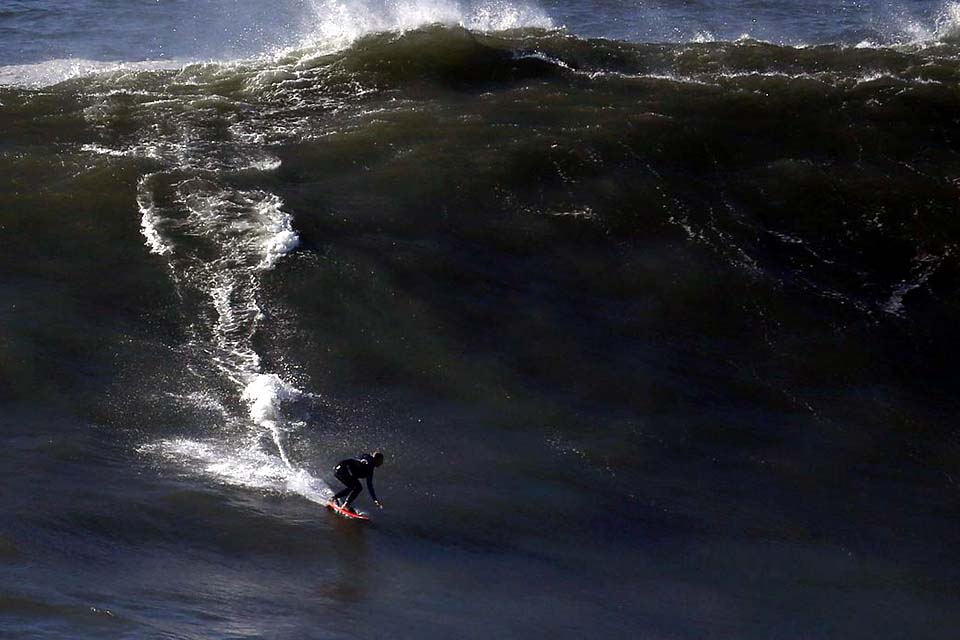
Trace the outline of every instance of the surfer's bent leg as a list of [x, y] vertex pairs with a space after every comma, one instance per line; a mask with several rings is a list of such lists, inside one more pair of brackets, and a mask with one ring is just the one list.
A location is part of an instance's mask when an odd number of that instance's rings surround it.
[[354, 486], [348, 489], [350, 492], [349, 497], [348, 497], [344, 506], [345, 508], [349, 508], [351, 504], [362, 491], [362, 485], [358, 480], [354, 480]]
[[359, 493], [362, 488], [359, 481], [352, 476], [347, 468], [338, 465], [335, 469], [335, 477], [347, 486], [346, 488], [337, 493], [333, 498], [334, 503], [342, 498], [350, 494], [350, 498], [343, 504], [349, 504]]

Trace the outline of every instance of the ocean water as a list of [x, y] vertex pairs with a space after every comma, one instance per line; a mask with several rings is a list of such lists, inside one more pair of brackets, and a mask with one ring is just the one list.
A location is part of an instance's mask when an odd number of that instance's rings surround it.
[[[20, 639], [635, 638], [653, 640], [955, 638], [960, 620], [960, 443], [956, 329], [960, 317], [960, 3], [931, 1], [351, 0], [126, 0], [4, 0], [0, 10], [0, 638]], [[331, 469], [340, 459], [377, 448], [388, 457], [375, 476], [382, 512], [361, 494], [369, 525], [335, 517], [321, 506], [339, 488]]]

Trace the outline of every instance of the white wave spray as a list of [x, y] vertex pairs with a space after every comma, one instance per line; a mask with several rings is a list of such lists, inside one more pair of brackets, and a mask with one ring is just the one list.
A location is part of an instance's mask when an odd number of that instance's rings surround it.
[[299, 44], [334, 48], [346, 46], [364, 35], [381, 32], [402, 32], [433, 24], [460, 26], [473, 31], [490, 32], [521, 28], [553, 28], [553, 20], [540, 8], [534, 4], [508, 2], [504, 0], [483, 0], [479, 2], [459, 2], [455, 0], [321, 0], [311, 4], [310, 18], [305, 21], [305, 33]]
[[[951, 0], [942, 4], [932, 14], [928, 13], [922, 16], [915, 15], [908, 10], [908, 6], [895, 6], [882, 15], [883, 23], [879, 25], [879, 30], [888, 42], [895, 45], [927, 46], [945, 43], [957, 43], [960, 39], [960, 2]], [[865, 41], [858, 46], [865, 47], [875, 47], [882, 46], [875, 42]]]

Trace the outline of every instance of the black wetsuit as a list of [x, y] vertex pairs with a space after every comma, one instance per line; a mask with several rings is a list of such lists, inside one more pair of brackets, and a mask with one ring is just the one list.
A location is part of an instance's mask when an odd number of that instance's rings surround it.
[[349, 506], [362, 490], [360, 479], [366, 479], [367, 488], [372, 498], [376, 503], [377, 499], [372, 482], [373, 473], [375, 468], [373, 455], [365, 454], [355, 458], [347, 459], [340, 462], [335, 468], [335, 477], [346, 485], [345, 489], [335, 495], [332, 500], [336, 501], [350, 494], [343, 506]]

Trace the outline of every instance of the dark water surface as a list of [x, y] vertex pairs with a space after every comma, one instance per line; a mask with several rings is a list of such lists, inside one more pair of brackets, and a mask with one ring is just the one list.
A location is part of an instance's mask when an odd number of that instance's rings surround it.
[[[960, 12], [954, 4], [908, 3], [343, 3], [118, 3], [0, 2], [0, 497], [0, 636], [7, 638], [584, 638], [954, 638], [960, 620], [958, 349], [960, 262]], [[324, 511], [337, 460], [375, 447], [388, 454], [376, 482], [384, 506], [363, 526]]]

